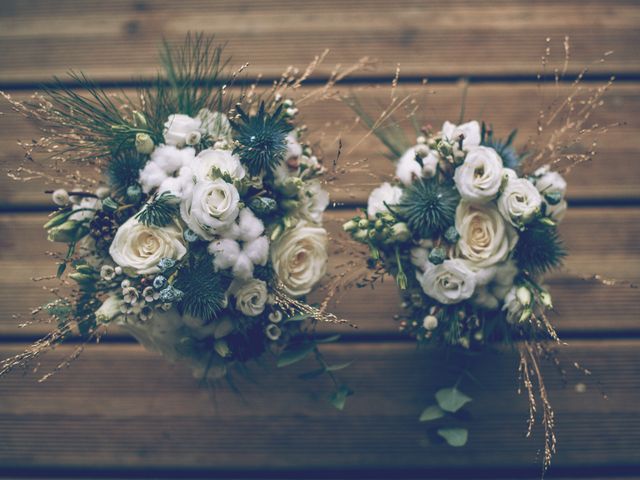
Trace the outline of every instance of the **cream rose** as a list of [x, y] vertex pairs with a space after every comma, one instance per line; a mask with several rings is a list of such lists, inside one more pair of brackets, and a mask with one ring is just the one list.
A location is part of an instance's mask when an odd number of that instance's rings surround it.
[[157, 274], [160, 270], [157, 265], [162, 258], [170, 258], [174, 260], [180, 260], [186, 253], [182, 232], [175, 226], [167, 226], [160, 228], [142, 225], [133, 216], [122, 225], [118, 229], [108, 252], [116, 264], [122, 267], [127, 273], [135, 275]]
[[502, 161], [498, 154], [491, 148], [482, 146], [478, 146], [470, 149], [463, 163], [455, 170], [454, 179], [457, 188], [462, 198], [473, 203], [485, 203], [496, 197], [500, 188], [503, 177], [503, 166]]
[[167, 121], [164, 125], [164, 136], [166, 144], [179, 147], [183, 147], [187, 144], [191, 144], [190, 139], [191, 138], [199, 137], [202, 123], [200, 119], [190, 117], [184, 114], [173, 114], [169, 116]]
[[197, 179], [202, 180], [216, 178], [211, 175], [214, 167], [221, 173], [229, 175], [233, 180], [242, 180], [245, 176], [245, 170], [240, 161], [239, 157], [227, 150], [211, 149], [206, 149], [199, 153], [192, 163], [192, 170]]
[[389, 182], [385, 182], [379, 187], [373, 190], [370, 195], [368, 201], [367, 210], [368, 218], [375, 219], [377, 213], [383, 213], [389, 211], [385, 205], [385, 203], [392, 206], [398, 204], [402, 195], [402, 190], [400, 187], [392, 186]]
[[184, 198], [181, 204], [181, 216], [191, 230], [203, 238], [209, 240], [213, 239], [215, 234], [228, 228], [235, 220], [239, 213], [239, 194], [235, 186], [228, 183], [221, 179], [201, 181], [195, 184], [191, 197]]
[[442, 136], [451, 143], [457, 142], [461, 135], [464, 137], [462, 145], [464, 150], [480, 145], [481, 139], [481, 131], [479, 123], [477, 121], [473, 121], [458, 125], [445, 121], [442, 128]]
[[294, 297], [298, 297], [309, 293], [315, 284], [323, 277], [326, 272], [328, 256], [326, 251], [328, 240], [325, 228], [313, 226], [302, 222], [295, 227], [287, 231], [272, 243], [271, 258], [274, 272], [288, 294]]
[[426, 295], [443, 304], [454, 304], [470, 298], [474, 293], [476, 286], [476, 277], [474, 272], [468, 265], [466, 261], [459, 259], [449, 259], [438, 265], [427, 262], [423, 273], [418, 272], [416, 276]]
[[490, 206], [478, 206], [462, 200], [456, 210], [455, 226], [460, 236], [457, 246], [458, 253], [461, 257], [469, 260], [473, 264], [474, 268], [489, 267], [506, 260], [517, 241], [517, 233], [513, 227], [507, 223], [496, 209]]
[[531, 221], [540, 210], [542, 199], [536, 187], [528, 180], [524, 178], [519, 178], [515, 179], [509, 179], [497, 202], [498, 209], [502, 216], [512, 224], [517, 227], [521, 226]]
[[257, 279], [252, 279], [242, 283], [238, 287], [234, 288], [233, 294], [236, 299], [236, 307], [239, 311], [248, 316], [255, 316], [259, 315], [264, 311], [266, 302], [268, 297], [267, 285], [264, 281]]

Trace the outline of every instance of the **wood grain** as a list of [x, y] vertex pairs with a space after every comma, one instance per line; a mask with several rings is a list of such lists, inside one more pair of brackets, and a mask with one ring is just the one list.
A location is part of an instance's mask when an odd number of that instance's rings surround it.
[[[566, 265], [566, 271], [550, 275], [549, 281], [558, 315], [554, 316], [562, 333], [579, 334], [586, 331], [613, 332], [638, 331], [640, 312], [640, 290], [627, 286], [607, 287], [595, 282], [578, 279], [579, 275], [599, 274], [619, 279], [640, 280], [640, 249], [637, 239], [640, 235], [640, 210], [635, 208], [621, 209], [580, 209], [571, 209], [562, 226], [562, 233], [570, 253]], [[0, 268], [3, 274], [0, 278], [0, 335], [38, 335], [50, 329], [46, 324], [19, 330], [16, 325], [22, 321], [13, 316], [21, 313], [26, 320], [32, 308], [55, 298], [42, 287], [53, 283], [34, 283], [30, 278], [55, 274], [55, 261], [43, 252], [59, 249], [58, 245], [47, 242], [42, 226], [46, 218], [44, 214], [5, 214], [0, 216]], [[353, 288], [338, 298], [331, 310], [355, 323], [360, 327], [355, 333], [394, 334], [397, 326], [392, 320], [395, 314], [401, 313], [399, 296], [393, 280], [389, 278], [373, 290]], [[327, 227], [334, 237], [342, 239], [331, 252], [331, 271], [335, 271], [351, 259], [359, 244], [349, 243], [344, 246], [345, 237], [339, 233], [343, 221], [354, 215], [352, 210], [328, 212], [326, 221]], [[347, 335], [353, 332], [340, 326], [339, 331]]]
[[[172, 367], [156, 356], [135, 345], [106, 345], [90, 347], [71, 368], [39, 385], [34, 374], [8, 376], [1, 382], [0, 423], [4, 435], [0, 447], [0, 464], [6, 467], [72, 466], [78, 468], [124, 468], [128, 467], [226, 469], [367, 469], [527, 467], [535, 470], [541, 439], [537, 430], [532, 439], [525, 439], [526, 399], [516, 394], [516, 360], [514, 355], [486, 354], [472, 359], [471, 371], [481, 387], [465, 380], [460, 386], [473, 397], [470, 441], [464, 452], [428, 442], [425, 426], [415, 420], [437, 389], [454, 382], [458, 374], [447, 374], [442, 353], [430, 350], [417, 351], [411, 342], [340, 344], [326, 347], [329, 361], [355, 361], [341, 376], [357, 392], [341, 414], [322, 401], [327, 384], [295, 380], [296, 375], [313, 367], [310, 361], [284, 369], [251, 367], [252, 380], [236, 378], [242, 398], [222, 385], [213, 392], [197, 386], [181, 366]], [[593, 371], [593, 379], [570, 373], [566, 389], [554, 368], [545, 369], [547, 387], [557, 414], [559, 451], [553, 465], [560, 468], [640, 464], [640, 392], [637, 383], [628, 381], [640, 375], [639, 341], [577, 341], [561, 350], [566, 366], [576, 360]], [[46, 357], [38, 372], [43, 373], [72, 350], [67, 346]], [[0, 351], [2, 357], [16, 351], [18, 347], [5, 345]], [[609, 400], [603, 399], [597, 382], [601, 382]], [[577, 383], [587, 388], [582, 394], [574, 391]]]
[[[635, 134], [640, 127], [637, 112], [640, 108], [640, 90], [637, 84], [614, 86], [591, 121], [603, 126], [621, 122], [622, 126], [612, 129], [598, 139], [597, 155], [593, 162], [576, 167], [569, 176], [569, 198], [577, 200], [640, 199], [640, 164], [637, 160], [640, 149], [640, 137]], [[342, 103], [335, 101], [313, 103], [302, 109], [301, 121], [309, 126], [309, 140], [322, 154], [329, 167], [337, 155], [339, 137], [343, 145], [338, 162], [339, 175], [328, 185], [335, 203], [363, 204], [372, 189], [393, 175], [393, 164], [385, 157], [386, 149], [374, 136], [366, 137], [364, 128], [354, 126], [355, 114]], [[523, 150], [535, 135], [539, 108], [550, 104], [557, 92], [554, 86], [544, 87], [541, 92], [536, 84], [472, 84], [468, 92], [466, 104], [466, 117], [484, 119], [493, 125], [497, 135], [506, 136], [514, 127], [519, 129], [517, 144]], [[425, 123], [430, 123], [437, 129], [444, 120], [458, 120], [463, 88], [455, 85], [434, 85], [425, 87], [408, 86], [399, 90], [399, 95], [413, 94], [420, 103]], [[0, 116], [0, 168], [4, 170], [17, 166], [24, 155], [16, 140], [29, 141], [40, 136], [38, 130], [23, 118], [12, 112], [7, 104], [0, 104], [0, 108], [5, 114]], [[42, 193], [46, 187], [44, 181], [15, 182], [3, 174], [0, 178], [0, 204], [6, 209], [14, 205], [26, 206], [49, 205], [49, 198]], [[367, 110], [377, 115], [389, 104], [390, 86], [372, 87], [344, 87], [342, 92], [356, 94]], [[573, 153], [586, 153], [591, 147], [591, 140], [586, 139], [571, 147]], [[31, 92], [15, 92], [14, 98], [26, 99]], [[37, 164], [47, 164], [46, 154], [36, 157]], [[565, 95], [567, 90], [563, 89], [559, 95]]]
[[[328, 48], [334, 51], [324, 66], [317, 71], [317, 75], [328, 75], [336, 63], [352, 63], [364, 55], [379, 59], [380, 68], [374, 74], [391, 76], [399, 62], [406, 75], [424, 76], [453, 75], [533, 75], [539, 71], [546, 38], [552, 39], [553, 66], [561, 68], [564, 57], [562, 42], [566, 35], [572, 40], [570, 72], [574, 73], [591, 63], [593, 72], [638, 72], [638, 57], [635, 46], [640, 40], [640, 13], [633, 2], [618, 0], [606, 2], [572, 0], [539, 2], [495, 0], [485, 1], [435, 1], [405, 0], [394, 2], [375, 0], [364, 3], [356, 1], [299, 2], [279, 0], [228, 0], [211, 3], [204, 0], [172, 1], [124, 0], [107, 2], [66, 0], [53, 3], [43, 0], [26, 2], [11, 0], [4, 1], [0, 13], [0, 82], [34, 82], [48, 80], [52, 74], [63, 74], [70, 69], [82, 70], [99, 80], [119, 81], [154, 75], [158, 67], [158, 46], [162, 38], [180, 42], [187, 31], [202, 31], [215, 34], [219, 40], [229, 42], [228, 50], [237, 65], [250, 62], [253, 72], [277, 77], [289, 63], [303, 68], [318, 54]], [[605, 65], [597, 62], [604, 52], [615, 50]]]

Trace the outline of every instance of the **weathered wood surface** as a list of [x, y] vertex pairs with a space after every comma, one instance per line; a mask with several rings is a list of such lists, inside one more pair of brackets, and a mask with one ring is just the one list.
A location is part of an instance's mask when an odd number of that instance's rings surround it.
[[[333, 52], [318, 74], [327, 75], [336, 63], [352, 63], [364, 55], [378, 59], [381, 65], [375, 74], [391, 76], [398, 62], [407, 75], [423, 76], [494, 75], [533, 75], [539, 71], [546, 38], [552, 38], [552, 54], [561, 69], [564, 56], [562, 42], [567, 34], [572, 42], [570, 72], [577, 72], [589, 63], [596, 72], [636, 72], [638, 57], [636, 46], [640, 40], [640, 14], [634, 2], [619, 0], [605, 2], [580, 0], [531, 2], [527, 1], [438, 1], [406, 0], [391, 2], [377, 0], [366, 2], [332, 0], [320, 2], [271, 1], [253, 0], [247, 1], [227, 0], [213, 3], [200, 0], [174, 2], [141, 0], [111, 1], [35, 1], [5, 0], [0, 11], [0, 82], [28, 82], [48, 80], [51, 74], [62, 74], [70, 68], [84, 71], [100, 80], [120, 81], [142, 76], [148, 78], [157, 72], [157, 47], [163, 36], [173, 41], [182, 39], [187, 30], [215, 33], [220, 40], [229, 42], [228, 51], [239, 65], [249, 61], [254, 72], [277, 77], [289, 63], [303, 68], [318, 54], [329, 48]], [[615, 51], [604, 65], [596, 62], [606, 51]]]
[[[474, 417], [469, 446], [463, 451], [430, 444], [424, 427], [415, 420], [440, 386], [455, 382], [457, 374], [447, 374], [441, 352], [417, 351], [411, 342], [341, 344], [325, 348], [330, 361], [355, 361], [341, 377], [357, 391], [344, 412], [334, 411], [323, 399], [326, 383], [296, 380], [296, 375], [314, 367], [311, 361], [283, 369], [252, 367], [252, 381], [236, 378], [242, 398], [225, 387], [213, 391], [196, 387], [188, 372], [178, 365], [173, 367], [136, 345], [106, 345], [90, 347], [71, 368], [43, 383], [36, 383], [37, 375], [14, 374], [1, 383], [0, 422], [4, 438], [0, 445], [0, 460], [4, 465], [27, 466], [129, 467], [227, 469], [263, 468], [354, 469], [438, 467], [537, 467], [536, 450], [541, 444], [540, 432], [525, 440], [526, 399], [516, 394], [516, 356], [487, 354], [473, 359], [471, 370], [481, 385], [463, 384], [474, 399], [469, 409]], [[605, 464], [629, 465], [640, 461], [640, 392], [637, 382], [629, 381], [639, 375], [638, 341], [576, 341], [560, 350], [565, 358], [587, 365], [593, 374], [590, 378], [570, 373], [566, 388], [553, 368], [545, 369], [547, 387], [557, 413], [560, 448], [554, 463], [559, 467], [571, 465], [594, 466]], [[44, 374], [72, 348], [66, 347], [47, 357], [38, 371]], [[15, 347], [2, 347], [3, 356], [15, 351]], [[584, 393], [576, 393], [576, 383], [587, 387]], [[600, 381], [608, 399], [602, 397]]]
[[[640, 128], [637, 112], [640, 108], [639, 84], [616, 84], [605, 98], [605, 104], [598, 109], [592, 119], [593, 124], [608, 125], [619, 122], [623, 125], [612, 129], [598, 139], [597, 154], [593, 162], [577, 166], [569, 176], [569, 198], [582, 200], [597, 199], [640, 199], [640, 164], [637, 160], [640, 149], [640, 137], [635, 134]], [[338, 137], [342, 142], [342, 150], [338, 162], [338, 169], [345, 168], [348, 173], [340, 173], [329, 186], [334, 202], [353, 204], [365, 203], [370, 190], [393, 175], [393, 165], [385, 156], [385, 147], [373, 136], [366, 137], [365, 128], [354, 126], [355, 114], [341, 102], [329, 101], [312, 104], [301, 108], [302, 121], [309, 126], [309, 141], [318, 147], [329, 167], [336, 157], [338, 149]], [[540, 90], [535, 83], [513, 84], [491, 84], [472, 85], [469, 89], [466, 104], [466, 118], [481, 118], [492, 124], [497, 134], [506, 137], [511, 130], [518, 127], [517, 145], [525, 149], [530, 139], [535, 139], [539, 108], [548, 106], [556, 94], [565, 99], [568, 90], [563, 86], [559, 92], [551, 83]], [[413, 94], [423, 106], [424, 121], [438, 128], [444, 120], [458, 121], [462, 98], [462, 87], [458, 85], [435, 84], [422, 87], [408, 87], [400, 89], [398, 95]], [[6, 102], [0, 105], [0, 140], [0, 166], [3, 170], [18, 164], [25, 152], [16, 144], [18, 139], [28, 142], [41, 136], [37, 128], [11, 110]], [[29, 206], [49, 205], [49, 198], [43, 194], [45, 183], [41, 181], [17, 182], [3, 174], [0, 178], [0, 203], [5, 209], [13, 205]], [[390, 83], [375, 87], [342, 86], [341, 91], [345, 94], [355, 93], [371, 114], [379, 114], [388, 104], [391, 90]], [[584, 153], [591, 149], [591, 139], [587, 138], [572, 147], [573, 153]], [[11, 92], [16, 99], [26, 99], [32, 92]]]
[[[559, 328], [564, 332], [580, 335], [584, 332], [638, 331], [640, 324], [639, 290], [625, 285], [611, 287], [578, 278], [598, 273], [608, 278], [638, 282], [640, 277], [640, 210], [632, 208], [618, 209], [577, 208], [570, 210], [561, 228], [570, 254], [566, 263], [566, 271], [550, 275], [549, 282], [558, 314], [556, 318]], [[8, 335], [30, 335], [41, 334], [48, 329], [49, 325], [39, 325], [18, 329], [17, 324], [27, 319], [32, 308], [41, 305], [55, 298], [42, 287], [56, 283], [34, 283], [31, 278], [55, 274], [55, 259], [45, 255], [45, 251], [60, 250], [58, 246], [47, 241], [42, 226], [46, 218], [45, 214], [5, 214], [0, 216], [0, 268], [4, 274], [0, 278], [0, 333]], [[394, 333], [397, 327], [392, 320], [394, 315], [400, 313], [399, 296], [393, 280], [389, 278], [372, 290], [368, 288], [353, 289], [338, 297], [333, 311], [358, 325], [357, 334], [370, 333]], [[334, 237], [347, 240], [340, 232], [342, 222], [354, 215], [354, 210], [340, 210], [327, 213], [327, 227]], [[341, 242], [332, 252], [331, 264], [334, 272], [350, 258], [359, 244]], [[12, 318], [17, 314], [23, 314], [23, 319]]]

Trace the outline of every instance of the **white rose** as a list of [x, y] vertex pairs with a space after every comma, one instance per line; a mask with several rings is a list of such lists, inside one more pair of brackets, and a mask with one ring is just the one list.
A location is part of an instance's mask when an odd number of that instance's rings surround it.
[[517, 227], [525, 224], [532, 220], [540, 210], [542, 199], [536, 187], [528, 180], [524, 178], [518, 178], [516, 179], [509, 179], [497, 202], [498, 209], [505, 219], [506, 219], [513, 225]]
[[199, 153], [192, 162], [192, 169], [194, 174], [198, 180], [213, 179], [211, 174], [214, 167], [223, 174], [228, 174], [233, 180], [240, 180], [244, 178], [245, 174], [245, 170], [240, 161], [239, 157], [226, 150], [206, 149]]
[[[436, 172], [439, 158], [436, 152], [430, 150], [423, 144], [419, 144], [407, 150], [398, 161], [396, 168], [396, 175], [403, 184], [409, 186], [415, 179], [424, 177], [432, 177]], [[421, 159], [422, 166], [416, 159], [417, 154]]]
[[325, 211], [329, 203], [329, 193], [322, 188], [320, 181], [315, 180], [304, 183], [301, 194], [299, 213], [302, 218], [316, 224], [321, 224], [324, 211]]
[[460, 235], [457, 245], [458, 252], [461, 257], [467, 259], [473, 263], [475, 268], [488, 267], [492, 266], [507, 259], [511, 251], [515, 246], [518, 238], [517, 233], [513, 227], [505, 221], [498, 211], [490, 206], [475, 205], [461, 200], [456, 211], [455, 227]]
[[198, 112], [197, 117], [201, 122], [201, 127], [213, 141], [218, 141], [231, 142], [231, 125], [226, 115], [218, 111], [213, 112], [207, 109], [203, 109]]
[[474, 293], [476, 286], [476, 277], [473, 271], [464, 260], [458, 259], [449, 259], [438, 265], [435, 265], [429, 262], [425, 264], [425, 269], [424, 273], [417, 272], [416, 276], [425, 294], [439, 302], [445, 304], [454, 304], [470, 298]]
[[156, 264], [163, 258], [170, 258], [174, 260], [180, 260], [186, 253], [182, 232], [175, 226], [167, 226], [159, 228], [144, 225], [138, 222], [134, 216], [121, 225], [118, 229], [109, 250], [111, 256], [114, 262], [131, 274], [142, 275], [156, 273], [160, 271]]
[[203, 238], [211, 241], [215, 234], [229, 227], [237, 218], [239, 211], [239, 194], [235, 186], [227, 183], [222, 179], [199, 181], [193, 188], [192, 196], [184, 199], [181, 203], [181, 216], [191, 230]]
[[399, 204], [402, 194], [402, 190], [400, 187], [392, 186], [389, 182], [385, 182], [379, 187], [373, 190], [370, 195], [368, 200], [367, 211], [369, 218], [375, 219], [377, 213], [383, 213], [388, 211], [385, 203], [390, 206]]
[[326, 250], [328, 241], [326, 229], [309, 225], [302, 221], [295, 227], [287, 231], [272, 243], [271, 260], [275, 274], [284, 287], [286, 293], [294, 297], [298, 297], [309, 293], [315, 284], [323, 277], [326, 272], [328, 256]]
[[498, 154], [491, 148], [482, 146], [478, 146], [470, 149], [463, 163], [455, 170], [454, 179], [457, 188], [462, 198], [471, 202], [478, 203], [485, 203], [496, 197], [500, 188], [503, 177], [503, 166], [502, 161]]
[[457, 141], [462, 134], [464, 137], [462, 146], [465, 151], [472, 147], [479, 146], [481, 141], [481, 131], [479, 123], [477, 121], [473, 121], [459, 125], [456, 125], [450, 122], [445, 121], [442, 128], [442, 136], [451, 143], [457, 142]]
[[188, 142], [190, 135], [197, 133], [199, 136], [202, 122], [199, 118], [193, 118], [183, 114], [173, 114], [169, 116], [167, 121], [164, 125], [164, 138], [166, 144], [179, 147], [184, 147]]
[[236, 307], [239, 311], [248, 316], [256, 316], [261, 314], [264, 310], [268, 295], [267, 286], [264, 281], [257, 279], [252, 279], [235, 286], [234, 285], [232, 292], [236, 299]]

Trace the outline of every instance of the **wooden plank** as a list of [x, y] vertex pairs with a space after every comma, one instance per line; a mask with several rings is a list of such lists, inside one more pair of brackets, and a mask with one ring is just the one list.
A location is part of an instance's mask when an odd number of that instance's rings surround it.
[[[460, 386], [474, 398], [469, 407], [472, 415], [470, 443], [462, 450], [429, 443], [425, 427], [416, 421], [421, 410], [432, 401], [435, 390], [456, 381], [457, 373], [447, 373], [443, 353], [430, 350], [417, 351], [411, 342], [331, 345], [325, 351], [331, 361], [354, 360], [354, 364], [340, 375], [357, 391], [341, 414], [321, 400], [326, 384], [295, 380], [297, 374], [312, 368], [311, 361], [284, 369], [252, 367], [253, 380], [236, 378], [243, 400], [225, 385], [212, 391], [198, 387], [181, 366], [171, 367], [138, 346], [114, 344], [90, 347], [71, 368], [39, 385], [36, 374], [15, 374], [0, 381], [0, 423], [4, 435], [0, 447], [0, 466], [37, 468], [56, 467], [93, 468], [187, 468], [227, 470], [319, 469], [500, 468], [537, 468], [536, 452], [542, 440], [536, 429], [533, 439], [525, 439], [526, 399], [516, 394], [516, 355], [482, 355], [473, 359], [471, 371], [481, 386], [466, 381]], [[576, 360], [593, 371], [593, 379], [571, 374], [566, 389], [553, 367], [545, 368], [546, 385], [556, 413], [559, 450], [553, 464], [560, 468], [640, 465], [640, 391], [636, 383], [628, 381], [640, 375], [638, 340], [620, 341], [577, 341], [561, 350], [566, 367]], [[38, 373], [43, 373], [72, 350], [67, 346], [46, 357]], [[2, 356], [16, 352], [18, 347], [3, 345]], [[609, 399], [603, 399], [597, 381], [601, 381]]]
[[[151, 77], [157, 70], [157, 48], [163, 37], [180, 42], [186, 31], [202, 31], [216, 34], [218, 39], [229, 42], [228, 50], [238, 65], [249, 61], [254, 72], [277, 77], [289, 63], [302, 68], [326, 48], [333, 50], [330, 60], [316, 73], [327, 76], [335, 63], [352, 63], [364, 55], [379, 59], [380, 67], [376, 74], [391, 76], [399, 62], [406, 75], [532, 75], [539, 71], [547, 37], [552, 39], [554, 64], [561, 68], [564, 57], [562, 42], [567, 34], [572, 41], [570, 72], [575, 72], [592, 63], [592, 70], [599, 72], [637, 73], [640, 65], [635, 45], [640, 41], [640, 13], [633, 2], [622, 0], [606, 2], [572, 0], [561, 2], [548, 1], [537, 2], [497, 0], [475, 1], [436, 1], [404, 0], [396, 2], [374, 1], [364, 5], [356, 1], [295, 2], [291, 0], [220, 1], [213, 6], [204, 0], [171, 1], [126, 0], [107, 2], [66, 0], [53, 3], [42, 0], [28, 2], [4, 1], [0, 15], [0, 82], [31, 82], [48, 80], [52, 74], [63, 74], [70, 68], [82, 70], [100, 80], [127, 80], [133, 76]], [[616, 51], [605, 65], [596, 62], [604, 52]]]
[[[640, 108], [640, 87], [636, 83], [615, 85], [592, 120], [602, 126], [622, 121], [622, 126], [611, 130], [599, 139], [596, 160], [575, 168], [569, 177], [569, 198], [574, 199], [640, 199], [640, 163], [637, 159], [640, 148], [640, 137], [635, 134], [640, 128], [637, 112]], [[393, 164], [383, 155], [387, 152], [374, 136], [364, 139], [365, 130], [353, 125], [354, 113], [343, 104], [336, 101], [314, 103], [302, 109], [302, 121], [309, 126], [309, 140], [322, 153], [328, 166], [336, 157], [339, 137], [343, 145], [337, 167], [346, 169], [329, 186], [334, 201], [339, 203], [360, 204], [365, 203], [370, 190], [393, 176]], [[466, 118], [480, 118], [492, 123], [497, 133], [505, 136], [514, 128], [519, 128], [518, 147], [524, 147], [536, 131], [539, 105], [547, 105], [556, 91], [552, 86], [543, 89], [543, 99], [536, 84], [472, 84], [468, 92], [466, 107]], [[462, 91], [461, 86], [448, 84], [423, 87], [407, 87], [400, 92], [415, 94], [423, 107], [425, 121], [437, 128], [445, 120], [456, 120], [459, 116]], [[0, 108], [5, 114], [0, 116], [0, 168], [4, 170], [17, 166], [24, 155], [16, 140], [29, 141], [40, 136], [37, 130], [25, 120], [10, 110], [8, 105], [0, 104]], [[15, 182], [3, 174], [0, 178], [0, 204], [7, 208], [13, 205], [48, 205], [49, 199], [42, 193], [46, 186], [43, 181]], [[369, 111], [378, 114], [389, 102], [390, 86], [358, 88], [355, 92]], [[591, 150], [591, 140], [585, 140], [571, 148], [575, 154]], [[15, 92], [15, 98], [27, 98], [30, 92]], [[46, 165], [47, 158], [43, 154], [35, 160]]]
[[[561, 230], [570, 253], [566, 265], [568, 272], [552, 274], [548, 281], [558, 313], [555, 317], [562, 332], [578, 334], [584, 331], [619, 332], [639, 329], [638, 319], [640, 314], [639, 290], [625, 286], [608, 287], [576, 278], [577, 275], [599, 274], [619, 279], [640, 280], [640, 247], [637, 241], [640, 235], [640, 209], [625, 208], [615, 209], [570, 209]], [[40, 325], [18, 330], [17, 324], [27, 319], [32, 308], [54, 299], [44, 288], [47, 283], [33, 283], [30, 278], [55, 274], [55, 262], [44, 253], [61, 247], [47, 242], [42, 226], [45, 220], [45, 214], [5, 214], [0, 216], [0, 285], [0, 335], [39, 335], [49, 329], [47, 325]], [[398, 330], [392, 319], [395, 314], [401, 313], [399, 296], [393, 280], [389, 278], [373, 290], [353, 288], [337, 299], [331, 310], [359, 325], [358, 333], [392, 334]], [[331, 252], [332, 271], [353, 257], [354, 249], [361, 248], [358, 244], [339, 241]], [[342, 222], [354, 215], [354, 210], [338, 210], [327, 213], [327, 227], [335, 238], [346, 239], [340, 232]], [[339, 327], [340, 333], [351, 334], [350, 330]], [[22, 313], [23, 319], [13, 318]]]

